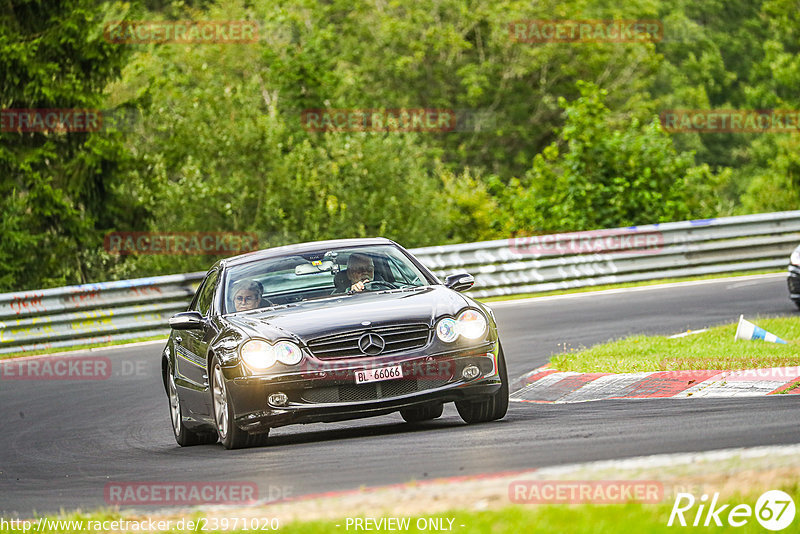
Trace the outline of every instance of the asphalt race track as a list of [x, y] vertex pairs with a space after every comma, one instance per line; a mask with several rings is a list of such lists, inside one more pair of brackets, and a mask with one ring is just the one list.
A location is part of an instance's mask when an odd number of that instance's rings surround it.
[[[405, 424], [398, 414], [341, 423], [291, 426], [273, 430], [269, 447], [225, 452], [221, 445], [179, 448], [172, 437], [167, 402], [159, 377], [161, 344], [94, 352], [111, 359], [113, 374], [108, 380], [80, 381], [0, 380], [0, 517], [24, 517], [78, 508], [85, 510], [106, 506], [103, 489], [108, 482], [242, 481], [257, 483], [261, 500], [442, 477], [527, 469], [544, 466], [654, 454], [710, 450], [733, 447], [800, 443], [800, 395], [745, 399], [657, 399], [552, 405], [512, 403], [505, 420], [471, 427], [464, 425], [451, 405], [439, 420], [416, 426]], [[800, 315], [788, 299], [784, 275], [764, 278], [684, 285], [668, 288], [644, 289], [496, 304], [495, 310], [512, 379], [545, 363], [550, 353], [635, 333], [668, 334], [736, 320], [741, 312], [748, 318], [764, 315]]]

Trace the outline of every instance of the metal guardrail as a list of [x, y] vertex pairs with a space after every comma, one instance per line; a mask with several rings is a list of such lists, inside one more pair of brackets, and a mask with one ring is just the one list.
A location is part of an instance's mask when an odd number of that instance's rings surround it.
[[[474, 275], [476, 282], [469, 294], [477, 298], [554, 290], [606, 284], [786, 267], [791, 250], [800, 242], [800, 211], [784, 212], [678, 222], [585, 232], [514, 238], [494, 241], [412, 249], [412, 253], [442, 278], [451, 272], [466, 271]], [[168, 334], [168, 317], [186, 307], [204, 273], [200, 272], [14, 293], [0, 294], [0, 354]]]
[[[485, 242], [416, 249], [413, 253], [438, 275], [454, 269], [466, 270], [475, 276], [476, 282], [470, 294], [479, 298], [617, 283], [786, 267], [790, 253], [800, 241], [800, 211], [773, 213], [648, 225], [635, 227], [509, 239]], [[598, 251], [592, 239], [608, 242], [613, 246]]]
[[0, 353], [21, 352], [47, 348], [66, 347], [79, 344], [96, 343], [167, 334], [169, 316], [185, 309], [204, 273], [181, 274], [23, 292], [0, 294]]

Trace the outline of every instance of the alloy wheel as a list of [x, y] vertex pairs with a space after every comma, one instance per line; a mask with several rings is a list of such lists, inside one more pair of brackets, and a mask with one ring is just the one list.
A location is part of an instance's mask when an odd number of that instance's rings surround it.
[[226, 439], [228, 432], [228, 412], [229, 408], [228, 403], [227, 392], [223, 375], [219, 364], [216, 364], [213, 372], [213, 397], [215, 418], [220, 439]]

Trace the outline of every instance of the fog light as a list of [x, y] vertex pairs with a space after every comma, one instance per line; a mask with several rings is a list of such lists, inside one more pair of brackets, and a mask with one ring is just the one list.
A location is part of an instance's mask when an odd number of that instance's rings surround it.
[[481, 373], [480, 369], [475, 365], [469, 365], [463, 369], [462, 373], [462, 377], [466, 380], [472, 380], [478, 377]]
[[285, 393], [279, 392], [277, 393], [269, 394], [268, 401], [270, 405], [283, 406], [288, 403], [288, 397]]

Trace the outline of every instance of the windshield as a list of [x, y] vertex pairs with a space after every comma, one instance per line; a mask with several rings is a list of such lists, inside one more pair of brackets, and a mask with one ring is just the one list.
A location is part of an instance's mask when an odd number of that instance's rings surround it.
[[231, 267], [226, 278], [224, 304], [226, 313], [240, 312], [344, 294], [412, 288], [429, 284], [426, 276], [397, 248], [390, 245], [377, 245], [320, 250], [312, 252], [271, 258]]

